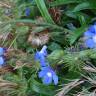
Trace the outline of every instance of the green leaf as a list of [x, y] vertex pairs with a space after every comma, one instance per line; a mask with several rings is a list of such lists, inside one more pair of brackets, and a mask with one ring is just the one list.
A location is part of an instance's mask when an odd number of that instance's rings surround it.
[[73, 12], [75, 12], [86, 9], [90, 9], [90, 5], [89, 2], [86, 2], [82, 3], [78, 5], [74, 8]]
[[[82, 27], [84, 25], [85, 26], [86, 25], [88, 21], [87, 17], [88, 17], [87, 15], [80, 12], [78, 12], [77, 15], [79, 21]], [[89, 17], [89, 18], [90, 18], [91, 17]]]
[[87, 26], [83, 26], [79, 28], [78, 28], [75, 30], [74, 31], [70, 37], [70, 44], [73, 44], [84, 32]]
[[64, 81], [67, 83], [70, 82], [67, 80], [71, 79], [70, 80], [76, 79], [81, 77], [80, 72], [74, 72], [74, 69], [73, 71], [69, 71], [64, 77], [69, 79]]
[[21, 35], [25, 35], [28, 31], [29, 30], [28, 26], [22, 26], [18, 28], [17, 27], [16, 33], [19, 33]]
[[[31, 85], [30, 85], [33, 91], [37, 92], [38, 93], [43, 94], [49, 96], [53, 96], [54, 92], [53, 92], [52, 88], [51, 88], [48, 86], [43, 85], [36, 81], [37, 80], [32, 80]], [[49, 93], [50, 93], [50, 94], [49, 95]]]
[[51, 17], [49, 13], [45, 4], [44, 0], [35, 0], [38, 8], [39, 8], [40, 11], [46, 22], [47, 21], [49, 23], [55, 24], [54, 23], [54, 22]]
[[33, 30], [32, 31], [33, 33], [37, 33], [43, 31], [49, 27], [38, 27]]
[[48, 59], [55, 60], [59, 59], [60, 58], [64, 55], [64, 51], [59, 49], [60, 50], [54, 50], [48, 57]]
[[62, 27], [55, 24], [53, 24], [46, 22], [39, 22], [38, 20], [26, 19], [19, 19], [17, 20], [11, 20], [7, 22], [3, 22], [3, 23], [8, 24], [21, 23], [21, 22], [24, 23], [35, 24], [39, 26], [43, 26], [48, 28], [49, 27], [53, 29], [57, 29], [65, 31], [67, 30], [68, 32], [68, 29]]
[[48, 48], [49, 50], [53, 51], [57, 49], [62, 49], [60, 45], [54, 42], [50, 44]]
[[73, 12], [75, 12], [86, 9], [96, 9], [96, 1], [92, 0], [94, 1], [90, 0], [92, 1], [89, 0], [89, 1], [78, 4], [74, 9]]
[[79, 3], [85, 0], [56, 0], [50, 4], [52, 5], [50, 6], [55, 6], [67, 4], [74, 3]]

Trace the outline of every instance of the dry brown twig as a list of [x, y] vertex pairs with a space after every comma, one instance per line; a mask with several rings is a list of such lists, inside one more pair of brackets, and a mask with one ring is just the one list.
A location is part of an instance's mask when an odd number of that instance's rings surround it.
[[11, 81], [3, 80], [1, 77], [0, 80], [0, 86], [1, 88], [4, 87], [16, 88], [18, 85], [15, 83], [9, 82]]
[[96, 72], [96, 68], [94, 67], [86, 66], [82, 68], [85, 69], [83, 70], [90, 72], [94, 72], [95, 73]]
[[78, 80], [80, 79], [76, 79], [76, 80], [70, 83], [69, 83], [64, 87], [62, 89], [59, 93], [56, 94], [56, 96], [66, 96], [66, 95], [70, 90], [79, 85], [85, 82], [83, 81]]
[[11, 8], [12, 6], [4, 2], [0, 1], [0, 7], [2, 7]]

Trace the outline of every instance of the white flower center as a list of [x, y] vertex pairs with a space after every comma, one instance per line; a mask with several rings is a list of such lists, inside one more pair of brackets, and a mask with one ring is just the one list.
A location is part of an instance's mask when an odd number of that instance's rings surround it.
[[48, 77], [52, 77], [52, 73], [50, 72], [48, 72], [47, 75]]
[[96, 44], [96, 35], [94, 37], [93, 35], [93, 40]]

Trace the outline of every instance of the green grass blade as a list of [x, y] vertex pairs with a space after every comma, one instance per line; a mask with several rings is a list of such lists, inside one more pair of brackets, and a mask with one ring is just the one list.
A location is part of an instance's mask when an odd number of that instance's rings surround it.
[[50, 6], [57, 6], [65, 4], [76, 3], [80, 3], [84, 1], [85, 0], [56, 0], [50, 4], [52, 5]]
[[70, 44], [72, 45], [82, 34], [86, 31], [86, 27], [88, 26], [83, 26], [79, 28], [78, 28], [75, 30], [74, 31], [70, 39]]
[[89, 0], [85, 2], [83, 2], [79, 4], [74, 8], [73, 12], [75, 12], [87, 9], [96, 9], [96, 0], [91, 1], [93, 0]]
[[44, 17], [45, 21], [47, 21], [47, 22], [52, 24], [53, 23], [54, 25], [54, 22], [51, 17], [49, 13], [45, 4], [44, 0], [35, 0], [38, 8], [39, 8], [40, 11], [42, 16]]

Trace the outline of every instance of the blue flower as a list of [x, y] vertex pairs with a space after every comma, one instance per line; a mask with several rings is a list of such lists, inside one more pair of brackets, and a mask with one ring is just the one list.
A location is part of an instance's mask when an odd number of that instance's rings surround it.
[[84, 35], [86, 39], [85, 41], [85, 45], [89, 48], [96, 48], [96, 25], [94, 25], [90, 27], [84, 34]]
[[31, 10], [28, 6], [25, 10], [25, 15], [28, 16], [30, 15], [31, 11]]
[[3, 57], [0, 57], [0, 67], [1, 67], [5, 64], [4, 60], [5, 61]]
[[47, 64], [46, 60], [47, 52], [46, 50], [47, 48], [46, 44], [44, 47], [43, 45], [43, 49], [42, 47], [41, 51], [37, 51], [35, 55], [35, 60], [38, 60], [40, 62], [41, 66], [46, 66]]
[[57, 85], [58, 83], [58, 77], [54, 71], [53, 71], [51, 67], [47, 66], [48, 67], [42, 67], [41, 70], [38, 75], [40, 79], [41, 77], [44, 85], [45, 83], [47, 85], [52, 83], [53, 80], [54, 82], [54, 84]]
[[0, 56], [4, 55], [5, 49], [4, 48], [0, 47]]
[[52, 83], [53, 80], [54, 82], [54, 84], [57, 85], [58, 83], [58, 77], [52, 68], [50, 67], [48, 62], [46, 60], [47, 52], [46, 48], [47, 50], [47, 46], [46, 45], [42, 47], [44, 48], [41, 49], [41, 51], [37, 51], [35, 55], [35, 60], [38, 60], [39, 61], [41, 66], [41, 70], [38, 74], [39, 78], [42, 78], [43, 83], [47, 85]]

